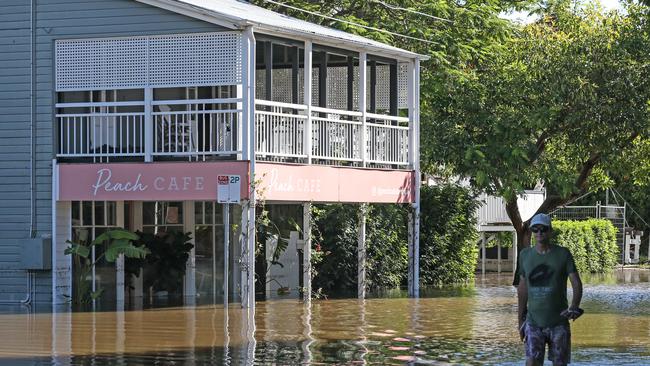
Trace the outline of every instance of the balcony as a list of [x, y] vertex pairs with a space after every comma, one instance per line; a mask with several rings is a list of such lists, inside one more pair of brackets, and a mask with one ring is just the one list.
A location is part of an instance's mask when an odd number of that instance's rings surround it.
[[[511, 221], [507, 214], [503, 198], [495, 196], [483, 195], [479, 198], [482, 203], [477, 211], [479, 231], [488, 231], [489, 227], [494, 226], [511, 225]], [[523, 221], [527, 220], [532, 217], [543, 202], [545, 198], [545, 191], [543, 190], [528, 190], [517, 198], [517, 204]]]
[[358, 112], [324, 108], [295, 104], [257, 100], [255, 115], [255, 151], [258, 160], [277, 161], [334, 165], [405, 167], [409, 165], [409, 119], [407, 118]]
[[[242, 101], [239, 97], [215, 99], [154, 100], [149, 103], [141, 101], [57, 103], [56, 123], [58, 138], [57, 158], [69, 161], [130, 161], [155, 160], [208, 160], [241, 158], [243, 148]], [[386, 168], [405, 168], [409, 166], [409, 118], [400, 117], [261, 100], [256, 100], [254, 148], [257, 160], [316, 164], [377, 167]]]

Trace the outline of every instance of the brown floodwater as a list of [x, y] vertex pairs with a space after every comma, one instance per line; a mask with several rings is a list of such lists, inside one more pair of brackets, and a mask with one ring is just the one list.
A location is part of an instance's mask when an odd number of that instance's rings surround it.
[[[517, 365], [523, 362], [523, 348], [516, 333], [516, 292], [509, 284], [510, 275], [477, 277], [473, 286], [425, 289], [421, 299], [408, 299], [399, 291], [384, 292], [381, 297], [360, 301], [355, 299], [313, 300], [309, 306], [297, 300], [258, 301], [255, 315], [234, 305], [226, 309], [220, 305], [163, 308], [120, 312], [28, 312], [23, 308], [0, 308], [0, 365], [147, 365], [270, 364], [275, 365], [332, 363], [343, 364], [490, 364]], [[648, 271], [626, 270], [606, 276], [586, 278], [583, 306], [586, 314], [572, 325], [573, 362], [579, 365], [633, 365], [650, 364], [650, 280]]]

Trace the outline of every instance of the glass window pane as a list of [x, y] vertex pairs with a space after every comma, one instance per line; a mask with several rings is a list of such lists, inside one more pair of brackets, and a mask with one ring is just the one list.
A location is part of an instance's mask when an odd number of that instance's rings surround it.
[[72, 229], [72, 241], [76, 243], [83, 244], [89, 244], [91, 237], [90, 232], [90, 228], [76, 227]]
[[92, 201], [83, 201], [82, 204], [82, 221], [81, 225], [86, 226], [92, 226], [93, 224], [93, 208]]
[[104, 208], [105, 206], [103, 201], [96, 201], [95, 204], [94, 210], [95, 214], [95, 218], [94, 225], [98, 226], [102, 226], [106, 225], [105, 220], [105, 215]]
[[112, 201], [110, 202], [106, 202], [107, 210], [106, 209], [107, 215], [106, 219], [107, 221], [106, 225], [111, 226], [116, 226], [117, 224], [117, 206], [116, 202]]
[[211, 202], [214, 207], [215, 212], [214, 213], [214, 224], [219, 225], [223, 225], [223, 204], [215, 203], [217, 202]]
[[72, 201], [71, 204], [72, 226], [77, 226], [81, 225], [80, 208], [80, 202], [78, 201]]
[[165, 214], [163, 222], [166, 224], [178, 224], [182, 223], [182, 205], [176, 205], [173, 203], [169, 203], [164, 206], [165, 207], [164, 212]]
[[194, 204], [195, 210], [194, 208], [195, 216], [195, 224], [200, 225], [205, 223], [203, 219], [204, 205], [206, 204], [203, 202], [196, 201]]
[[143, 202], [143, 225], [152, 225], [160, 222], [158, 217], [157, 221], [158, 211], [159, 202]]
[[214, 203], [212, 202], [205, 202], [204, 204], [206, 209], [205, 212], [206, 223], [209, 224], [213, 224], [213, 215]]

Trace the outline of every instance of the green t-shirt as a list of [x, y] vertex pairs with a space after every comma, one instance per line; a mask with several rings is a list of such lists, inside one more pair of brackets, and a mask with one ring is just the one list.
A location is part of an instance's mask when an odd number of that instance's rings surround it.
[[546, 254], [539, 254], [533, 247], [524, 249], [521, 253], [519, 258], [520, 274], [525, 277], [528, 291], [527, 319], [532, 325], [540, 327], [550, 327], [562, 324], [568, 324], [568, 319], [559, 314], [568, 307], [567, 296], [567, 281], [569, 274], [576, 272], [574, 259], [569, 250], [563, 247], [552, 245]]

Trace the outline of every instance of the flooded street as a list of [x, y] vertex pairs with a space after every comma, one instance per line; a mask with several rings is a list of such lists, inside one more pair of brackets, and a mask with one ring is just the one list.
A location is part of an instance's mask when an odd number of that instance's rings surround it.
[[[313, 300], [310, 308], [295, 300], [258, 302], [253, 330], [248, 311], [233, 306], [226, 311], [221, 305], [154, 309], [139, 311], [86, 313], [50, 312], [26, 313], [25, 309], [0, 307], [0, 365], [125, 365], [154, 364], [193, 365], [216, 364], [317, 364], [321, 363], [400, 364], [411, 362], [418, 364], [489, 364], [520, 365], [523, 360], [523, 348], [516, 333], [516, 292], [509, 284], [510, 274], [501, 276], [491, 275], [477, 278], [475, 286], [424, 291], [422, 299], [409, 299], [388, 292], [389, 297], [364, 300]], [[649, 271], [626, 271], [602, 277], [585, 278], [584, 316], [573, 324], [573, 365], [632, 365], [647, 364], [650, 357], [650, 288]]]

